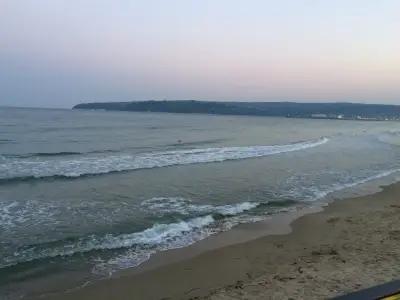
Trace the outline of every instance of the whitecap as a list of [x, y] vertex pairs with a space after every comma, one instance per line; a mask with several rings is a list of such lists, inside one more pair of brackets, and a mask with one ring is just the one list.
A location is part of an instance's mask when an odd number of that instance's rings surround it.
[[195, 213], [217, 213], [225, 216], [238, 214], [248, 210], [250, 210], [258, 206], [260, 204], [256, 202], [242, 202], [234, 204], [219, 205], [203, 204], [195, 204], [192, 200], [180, 197], [155, 197], [150, 199], [146, 200], [141, 203], [141, 207], [148, 212], [153, 212], [159, 215], [159, 214], [176, 213], [180, 214], [187, 215]]
[[135, 155], [128, 154], [97, 156], [84, 156], [76, 158], [68, 158], [50, 159], [42, 157], [33, 159], [9, 158], [3, 158], [0, 162], [0, 179], [6, 180], [11, 179], [42, 178], [45, 177], [77, 177], [85, 175], [95, 175], [113, 172], [127, 171], [140, 169], [157, 168], [178, 165], [183, 165], [203, 163], [223, 162], [224, 161], [260, 157], [290, 152], [303, 150], [319, 146], [326, 143], [330, 140], [326, 137], [315, 140], [307, 141], [284, 145], [210, 148], [146, 153]]

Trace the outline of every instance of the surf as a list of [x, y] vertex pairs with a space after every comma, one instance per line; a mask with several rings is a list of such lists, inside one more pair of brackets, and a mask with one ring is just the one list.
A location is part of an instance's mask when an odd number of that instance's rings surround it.
[[129, 154], [107, 155], [91, 155], [71, 158], [47, 159], [45, 157], [32, 159], [26, 158], [11, 158], [3, 157], [0, 161], [0, 182], [19, 181], [25, 181], [34, 179], [51, 178], [55, 179], [60, 178], [76, 178], [84, 176], [89, 176], [143, 169], [159, 168], [180, 165], [184, 165], [206, 163], [215, 163], [233, 160], [237, 160], [262, 157], [303, 150], [320, 146], [329, 142], [329, 138], [323, 137], [318, 139], [282, 145], [230, 147], [206, 148], [198, 148], [194, 149], [144, 153], [136, 155]]

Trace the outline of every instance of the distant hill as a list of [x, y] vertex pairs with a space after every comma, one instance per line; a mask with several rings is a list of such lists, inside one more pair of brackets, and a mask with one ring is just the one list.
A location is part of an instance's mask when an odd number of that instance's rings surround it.
[[300, 118], [313, 118], [379, 120], [400, 120], [400, 105], [363, 104], [351, 103], [307, 103], [285, 102], [223, 102], [209, 101], [179, 100], [157, 101], [150, 100], [150, 101], [116, 102], [92, 103], [85, 103], [74, 106], [73, 109], [97, 109], [115, 111], [157, 112], [182, 113], [202, 113], [206, 114], [239, 115], [274, 116]]

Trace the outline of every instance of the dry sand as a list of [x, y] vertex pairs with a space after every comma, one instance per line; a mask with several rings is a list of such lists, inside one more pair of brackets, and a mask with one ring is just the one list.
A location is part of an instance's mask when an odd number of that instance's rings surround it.
[[400, 278], [400, 184], [394, 184], [373, 195], [337, 201], [330, 204], [324, 211], [303, 216], [292, 223], [293, 231], [288, 234], [267, 236], [243, 243], [203, 252], [193, 257], [182, 257], [180, 261], [175, 258], [174, 262], [151, 269], [124, 275], [118, 278], [101, 281], [72, 292], [49, 295], [42, 299], [135, 299], [219, 299], [324, 299]]

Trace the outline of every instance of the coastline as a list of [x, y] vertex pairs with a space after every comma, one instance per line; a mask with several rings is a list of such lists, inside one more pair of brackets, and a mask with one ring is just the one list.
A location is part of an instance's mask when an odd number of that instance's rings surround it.
[[[400, 276], [400, 267], [397, 263], [400, 258], [400, 251], [397, 246], [400, 239], [400, 225], [397, 221], [400, 216], [400, 183], [395, 183], [374, 194], [333, 201], [323, 211], [317, 210], [304, 212], [302, 216], [290, 216], [276, 227], [265, 230], [267, 223], [245, 224], [225, 233], [210, 238], [188, 247], [160, 253], [138, 268], [121, 272], [118, 277], [95, 282], [84, 287], [63, 293], [48, 294], [36, 297], [42, 299], [195, 299], [230, 299], [235, 298], [258, 299], [288, 299], [292, 297], [298, 299], [319, 299], [339, 295], [395, 279]], [[291, 226], [285, 226], [285, 220], [288, 225], [292, 221]]]

